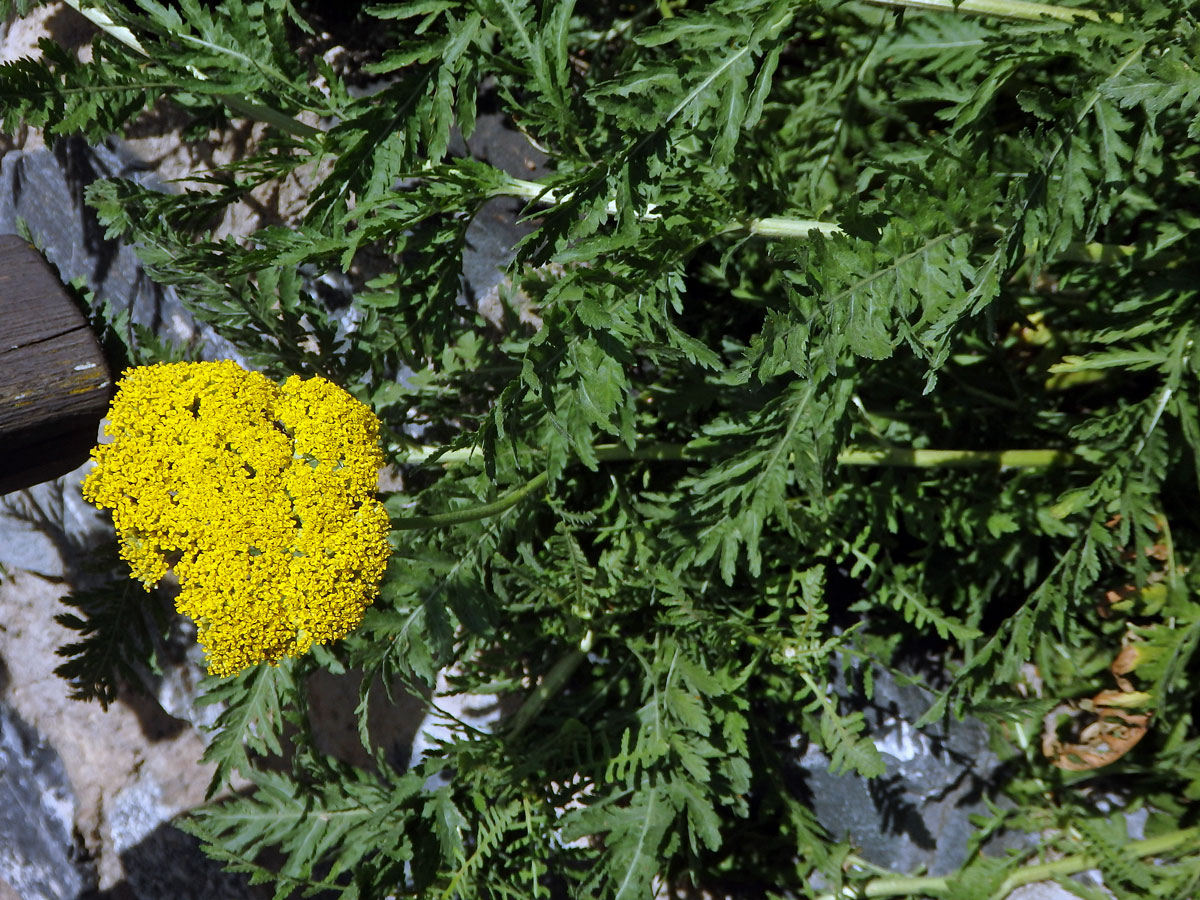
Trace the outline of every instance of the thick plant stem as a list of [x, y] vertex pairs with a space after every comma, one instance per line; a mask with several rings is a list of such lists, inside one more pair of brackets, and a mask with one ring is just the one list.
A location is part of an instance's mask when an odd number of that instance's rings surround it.
[[[944, 895], [949, 890], [951, 879], [947, 877], [920, 877], [884, 876], [870, 881], [853, 889], [852, 893], [842, 895], [831, 893], [819, 896], [818, 900], [839, 900], [843, 898], [879, 898], [926, 895]], [[1021, 886], [1079, 873], [1098, 866], [1101, 861], [1096, 854], [1079, 854], [1060, 859], [1023, 867], [1009, 875], [996, 893], [996, 897], [1004, 897]], [[1154, 857], [1190, 846], [1194, 849], [1200, 846], [1200, 827], [1193, 827], [1133, 842], [1123, 848], [1126, 853], [1138, 858]]]
[[234, 113], [276, 128], [301, 139], [314, 138], [324, 133], [321, 129], [305, 123], [275, 109], [231, 95], [217, 95], [221, 101]]
[[[807, 218], [784, 216], [769, 216], [730, 224], [725, 233], [743, 232], [769, 239], [808, 239], [815, 232], [823, 237], [845, 234], [844, 230], [838, 223]], [[1074, 242], [1061, 253], [1061, 260], [1097, 264], [1112, 264], [1133, 259], [1139, 251], [1136, 246]], [[541, 183], [510, 177], [496, 196], [510, 196], [550, 206], [569, 201], [573, 195], [569, 193], [561, 195]], [[662, 218], [655, 205], [651, 204], [641, 218], [648, 220]], [[616, 215], [617, 210], [615, 202], [607, 206], [608, 213]], [[1077, 13], [1089, 13], [1089, 10], [1073, 10]], [[1160, 257], [1155, 260], [1161, 263], [1168, 261]], [[1032, 7], [1038, 4], [1024, 4]]]
[[513, 738], [517, 736], [533, 721], [549, 699], [559, 691], [586, 657], [586, 653], [581, 649], [573, 649], [558, 660], [538, 685], [526, 698], [508, 722], [505, 731], [506, 737]]
[[[838, 224], [810, 219], [787, 217], [767, 217], [751, 220], [743, 225], [732, 225], [730, 231], [746, 231], [757, 236], [782, 238], [807, 238], [813, 230], [823, 235], [842, 234], [843, 230]], [[560, 195], [543, 184], [518, 178], [508, 178], [500, 195], [517, 197], [532, 202], [537, 202], [550, 206], [569, 201], [574, 196], [570, 193]], [[662, 217], [652, 203], [641, 217], [645, 220], [654, 220]], [[607, 211], [614, 216], [617, 212], [616, 203], [608, 203]]]
[[[1019, 449], [990, 451], [884, 448], [867, 450], [846, 450], [836, 456], [838, 465], [866, 466], [933, 467], [964, 467], [997, 466], [1004, 468], [1039, 468], [1073, 463], [1077, 458], [1068, 451], [1048, 449]], [[597, 459], [603, 462], [642, 460], [647, 461], [679, 461], [700, 460], [711, 456], [718, 446], [696, 442], [692, 444], [676, 444], [654, 443], [630, 449], [622, 445], [598, 445], [595, 449]], [[432, 447], [417, 447], [397, 453], [398, 462], [411, 464], [433, 461], [446, 465], [482, 460], [482, 452], [476, 448], [441, 451]]]
[[[548, 473], [541, 472], [519, 487], [490, 503], [444, 513], [395, 519], [392, 526], [398, 529], [412, 530], [451, 526], [490, 517], [506, 511], [530, 495], [544, 488], [548, 480]], [[595, 449], [599, 461], [642, 460], [681, 460], [689, 458], [683, 445], [658, 444], [632, 451], [622, 445], [603, 445]], [[478, 452], [472, 448], [465, 451], [448, 451], [437, 458], [438, 462], [450, 463], [470, 461]], [[419, 448], [407, 457], [406, 462], [420, 462], [433, 457], [437, 453], [435, 448]]]
[[533, 477], [529, 481], [495, 501], [486, 504], [453, 511], [425, 516], [418, 516], [394, 519], [392, 524], [395, 529], [412, 530], [446, 527], [487, 518], [501, 513], [516, 505], [526, 497], [542, 489], [548, 481], [548, 473], [544, 472]]
[[872, 466], [933, 467], [970, 467], [997, 466], [1003, 468], [1038, 468], [1070, 464], [1077, 458], [1071, 452], [1048, 449], [1023, 449], [988, 451], [888, 448], [876, 450], [847, 450], [837, 456], [838, 465]]
[[824, 235], [844, 234], [843, 230], [838, 224], [815, 220], [784, 217], [765, 217], [751, 220], [745, 227], [749, 233], [757, 236], [775, 238], [807, 238], [813, 230]]
[[149, 55], [133, 33], [126, 27], [118, 24], [102, 10], [97, 8], [86, 6], [79, 0], [64, 0], [65, 4], [90, 21], [101, 30], [143, 56], [148, 57]]
[[[623, 445], [598, 445], [595, 449], [597, 459], [603, 462], [629, 460], [684, 460], [701, 458], [705, 447], [696, 445], [655, 443], [640, 446], [632, 451]], [[413, 464], [431, 461], [448, 465], [483, 460], [482, 451], [477, 447], [447, 450], [442, 453], [437, 447], [415, 447], [396, 452], [396, 458], [399, 463]]]
[[[882, 5], [912, 8], [940, 10], [1031, 21], [1040, 21], [1051, 19], [1069, 23], [1081, 20], [1100, 21], [1102, 14], [1092, 9], [1066, 7], [1021, 0], [870, 0], [870, 2]], [[1115, 22], [1122, 22], [1124, 17], [1121, 13], [1103, 13], [1104, 16]]]
[[[985, 451], [887, 448], [876, 450], [844, 450], [837, 458], [838, 465], [912, 467], [964, 467], [1041, 468], [1072, 463], [1077, 458], [1069, 452], [1047, 449]], [[447, 527], [487, 518], [504, 512], [546, 487], [549, 473], [543, 472], [498, 499], [487, 504], [430, 515], [393, 518], [392, 525], [395, 529], [414, 530]], [[720, 445], [697, 442], [689, 445], [657, 443], [631, 449], [621, 445], [600, 445], [594, 448], [597, 460], [604, 462], [635, 461], [691, 461], [710, 456]], [[416, 463], [432, 461], [444, 464], [465, 463], [483, 457], [475, 447], [439, 452], [437, 448], [418, 447], [398, 455], [401, 463]]]

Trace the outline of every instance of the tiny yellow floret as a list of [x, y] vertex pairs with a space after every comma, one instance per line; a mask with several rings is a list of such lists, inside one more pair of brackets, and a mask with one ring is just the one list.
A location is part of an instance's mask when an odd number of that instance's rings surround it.
[[111, 509], [123, 556], [147, 590], [173, 568], [181, 585], [176, 607], [195, 621], [211, 674], [230, 675], [256, 664], [301, 655], [313, 645], [338, 640], [357, 627], [376, 596], [388, 556], [389, 517], [374, 495], [383, 458], [378, 446], [379, 421], [370, 409], [326, 379], [290, 377], [280, 385], [231, 361], [159, 364], [125, 370], [110, 409], [104, 433], [113, 439], [91, 451], [96, 464], [82, 486], [85, 499], [103, 509]]

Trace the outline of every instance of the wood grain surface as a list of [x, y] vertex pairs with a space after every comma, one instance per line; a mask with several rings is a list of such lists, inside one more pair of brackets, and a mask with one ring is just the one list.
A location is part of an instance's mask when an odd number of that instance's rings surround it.
[[37, 251], [17, 235], [0, 235], [0, 495], [63, 475], [82, 464], [96, 440], [98, 425], [106, 412], [111, 395], [111, 375], [100, 346], [79, 309]]

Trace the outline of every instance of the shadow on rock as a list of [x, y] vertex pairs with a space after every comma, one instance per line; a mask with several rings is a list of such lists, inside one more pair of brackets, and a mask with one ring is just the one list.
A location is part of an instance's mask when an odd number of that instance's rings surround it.
[[[988, 813], [985, 798], [996, 794], [995, 788], [1007, 774], [988, 746], [988, 732], [981, 721], [971, 718], [914, 728], [933, 700], [933, 694], [913, 684], [901, 685], [884, 669], [874, 668], [874, 697], [868, 702], [840, 676], [833, 687], [850, 707], [863, 710], [871, 724], [871, 737], [887, 768], [883, 776], [870, 780], [853, 773], [836, 775], [829, 772], [829, 757], [812, 743], [794, 761], [803, 772], [811, 807], [820, 823], [834, 839], [849, 839], [869, 861], [895, 872], [925, 871], [936, 876], [954, 871], [966, 861], [969, 836], [973, 831], [970, 815]], [[1020, 836], [1000, 835], [993, 842], [997, 849]]]
[[250, 885], [248, 876], [225, 872], [218, 863], [204, 856], [198, 840], [168, 823], [162, 823], [136, 844], [119, 854], [126, 878], [108, 890], [91, 895], [87, 900], [236, 900], [263, 900], [271, 895], [265, 888]]
[[0, 883], [5, 883], [23, 900], [59, 900], [76, 897], [95, 886], [97, 874], [84, 859], [73, 827], [74, 797], [64, 766], [56, 751], [10, 707], [0, 701]]

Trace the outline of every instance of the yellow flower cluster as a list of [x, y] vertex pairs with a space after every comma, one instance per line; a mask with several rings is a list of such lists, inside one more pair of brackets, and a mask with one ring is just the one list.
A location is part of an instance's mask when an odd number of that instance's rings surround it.
[[122, 376], [105, 431], [113, 440], [92, 450], [96, 465], [83, 484], [84, 497], [98, 507], [111, 509], [124, 557], [148, 591], [173, 566], [181, 586], [176, 608], [195, 620], [211, 673], [228, 676], [254, 664], [304, 654], [312, 645], [339, 639], [358, 626], [378, 590], [388, 555], [388, 515], [374, 495], [382, 456], [378, 446], [379, 422], [371, 410], [323, 378], [289, 377], [281, 386], [230, 361], [164, 364], [128, 369]]

